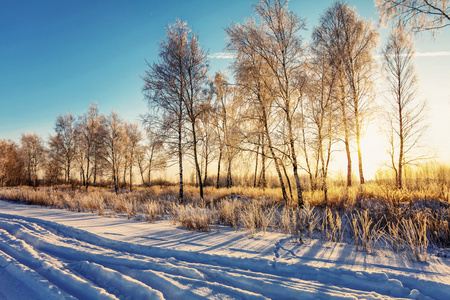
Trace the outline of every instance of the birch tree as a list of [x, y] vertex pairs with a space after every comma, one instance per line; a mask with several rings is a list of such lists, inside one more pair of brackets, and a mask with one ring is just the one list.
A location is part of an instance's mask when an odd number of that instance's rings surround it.
[[38, 177], [38, 173], [39, 169], [43, 166], [44, 162], [44, 149], [42, 139], [35, 133], [26, 134], [22, 133], [21, 142], [21, 147], [27, 175], [28, 184], [33, 186], [35, 188], [37, 185]]
[[296, 147], [296, 136], [294, 135], [295, 117], [298, 113], [299, 101], [303, 94], [302, 88], [304, 84], [304, 79], [302, 65], [304, 58], [304, 51], [300, 31], [305, 29], [305, 22], [287, 8], [287, 0], [262, 0], [259, 4], [252, 6], [258, 18], [259, 24], [252, 19], [241, 25], [234, 25], [226, 29], [228, 36], [232, 39], [240, 39], [243, 46], [260, 57], [267, 65], [274, 80], [272, 85], [268, 87], [275, 103], [284, 116], [286, 129], [285, 131], [287, 144], [289, 152], [287, 157], [289, 158], [296, 186], [297, 196], [296, 200], [288, 204], [303, 206], [303, 201], [299, 173], [299, 162]]
[[79, 117], [79, 121], [76, 126], [77, 140], [81, 154], [84, 160], [79, 163], [83, 164], [82, 168], [84, 171], [83, 180], [86, 190], [88, 190], [90, 179], [93, 173], [91, 166], [94, 165], [94, 171], [96, 170], [98, 155], [96, 155], [98, 148], [102, 146], [103, 132], [101, 117], [98, 111], [97, 104], [91, 104], [88, 112], [84, 113]]
[[216, 99], [214, 105], [215, 109], [214, 120], [214, 124], [216, 128], [216, 135], [218, 147], [219, 155], [218, 153], [217, 167], [216, 188], [219, 188], [221, 169], [221, 165], [223, 156], [225, 149], [225, 141], [227, 133], [227, 98], [230, 92], [231, 88], [228, 84], [226, 74], [222, 72], [216, 72], [213, 82], [213, 88]]
[[315, 30], [315, 43], [324, 46], [332, 57], [331, 66], [336, 69], [339, 87], [337, 93], [338, 98], [341, 108], [342, 122], [344, 134], [343, 138], [347, 156], [347, 186], [351, 186], [351, 132], [356, 139], [360, 184], [364, 184], [363, 164], [360, 143], [364, 128], [370, 119], [374, 97], [373, 91], [375, 62], [373, 54], [379, 36], [371, 24], [359, 18], [355, 10], [345, 3], [338, 1], [331, 5], [320, 19], [320, 24]]
[[417, 151], [420, 147], [422, 139], [427, 127], [424, 123], [425, 117], [426, 101], [417, 101], [415, 96], [417, 92], [417, 78], [415, 73], [414, 60], [414, 45], [411, 38], [402, 25], [393, 27], [388, 41], [383, 51], [383, 66], [386, 73], [386, 77], [389, 92], [387, 117], [388, 123], [387, 131], [389, 144], [388, 153], [390, 157], [390, 167], [394, 170], [397, 188], [403, 189], [403, 170], [406, 165], [411, 164], [419, 160], [426, 158], [426, 154]]
[[168, 26], [166, 40], [161, 41], [159, 55], [160, 61], [153, 63], [143, 78], [145, 82], [144, 92], [150, 107], [154, 112], [152, 121], [147, 117], [147, 123], [156, 122], [158, 127], [165, 130], [169, 143], [174, 144], [172, 140], [176, 140], [176, 146], [178, 154], [179, 176], [179, 201], [183, 203], [183, 157], [187, 144], [193, 152], [194, 165], [199, 182], [200, 196], [203, 200], [203, 188], [198, 153], [198, 141], [197, 122], [204, 109], [209, 98], [204, 91], [207, 87], [207, 76], [208, 64], [206, 51], [199, 45], [198, 36], [194, 35], [185, 22], [178, 20], [173, 24]]
[[75, 127], [75, 119], [71, 113], [67, 113], [65, 116], [59, 115], [56, 120], [55, 129], [56, 135], [50, 136], [49, 145], [50, 150], [54, 158], [64, 172], [65, 176], [64, 176], [66, 184], [70, 182], [70, 176], [76, 154]]
[[381, 21], [393, 20], [395, 24], [403, 22], [415, 32], [431, 31], [435, 34], [441, 29], [450, 25], [450, 8], [448, 0], [374, 0], [375, 4], [380, 15]]
[[127, 163], [129, 175], [129, 183], [130, 191], [132, 191], [133, 176], [133, 167], [137, 162], [137, 158], [138, 146], [142, 139], [142, 133], [136, 124], [129, 123], [125, 123], [124, 132], [127, 137], [127, 142], [125, 148], [127, 155], [128, 163]]
[[[244, 31], [236, 30], [230, 33], [230, 43], [227, 48], [236, 52], [236, 59], [233, 68], [236, 75], [237, 82], [242, 94], [248, 93], [248, 106], [247, 113], [249, 117], [257, 120], [257, 126], [252, 129], [256, 129], [256, 133], [263, 150], [266, 140], [269, 151], [267, 156], [273, 160], [276, 172], [282, 192], [283, 198], [286, 203], [290, 203], [290, 199], [286, 192], [285, 183], [281, 171], [281, 163], [282, 163], [273, 140], [272, 123], [274, 113], [274, 99], [271, 95], [268, 87], [273, 84], [273, 78], [270, 69], [262, 58], [252, 49], [250, 44]], [[265, 161], [263, 158], [262, 163], [265, 170]], [[265, 174], [262, 181], [265, 186]], [[262, 155], [266, 155], [262, 150]], [[256, 134], [249, 134], [254, 136]]]
[[[312, 185], [313, 190], [316, 184], [315, 181], [320, 177], [325, 199], [327, 202], [327, 181], [329, 164], [331, 160], [332, 150], [333, 145], [338, 141], [340, 130], [340, 119], [338, 114], [339, 108], [337, 99], [338, 81], [338, 69], [333, 66], [333, 57], [325, 45], [323, 45], [320, 29], [316, 29], [313, 33], [313, 43], [311, 49], [312, 57], [309, 66], [310, 74], [307, 92], [308, 100], [302, 107], [305, 124], [301, 126], [303, 133], [303, 146], [305, 153], [306, 164]], [[312, 155], [312, 162], [310, 162], [310, 155]]]
[[[160, 135], [156, 134], [150, 130], [147, 130], [147, 141], [146, 145], [138, 144], [136, 155], [136, 159], [139, 169], [141, 176], [142, 182], [148, 186], [151, 186], [152, 174], [153, 172], [165, 170], [167, 166], [168, 156], [166, 152], [165, 153], [164, 143]], [[148, 176], [143, 176], [146, 174]], [[147, 177], [147, 180], [144, 178]]]
[[[216, 133], [214, 125], [214, 114], [212, 104], [208, 103], [200, 116], [199, 123], [199, 131], [201, 139], [200, 150], [200, 155], [202, 159], [203, 169], [204, 169], [203, 176], [203, 181], [204, 185], [212, 185], [209, 179], [208, 174], [208, 168], [210, 164], [215, 159], [214, 154], [216, 150], [216, 144], [214, 143], [216, 139], [215, 133]], [[213, 91], [211, 89], [210, 93]]]
[[159, 61], [153, 63], [148, 65], [149, 69], [147, 70], [143, 79], [145, 83], [143, 91], [151, 111], [147, 116], [145, 122], [146, 126], [161, 128], [160, 132], [164, 134], [165, 143], [177, 154], [178, 159], [179, 181], [179, 202], [183, 203], [183, 164], [186, 110], [184, 99], [186, 87], [186, 73], [184, 63], [186, 46], [188, 47], [189, 30], [186, 23], [178, 19], [176, 23], [168, 26], [167, 31], [166, 39], [160, 43], [159, 56]]
[[113, 181], [114, 189], [117, 195], [119, 191], [119, 179], [121, 167], [123, 166], [124, 158], [125, 147], [124, 140], [125, 139], [124, 134], [123, 121], [116, 112], [112, 112], [106, 119], [106, 125], [105, 148], [106, 160], [110, 168], [111, 176]]
[[182, 100], [184, 104], [186, 112], [186, 117], [189, 123], [189, 132], [190, 134], [189, 141], [192, 148], [195, 168], [199, 185], [200, 198], [203, 200], [203, 181], [200, 168], [198, 142], [199, 142], [198, 125], [201, 115], [208, 113], [210, 101], [208, 90], [208, 80], [207, 76], [208, 66], [207, 52], [199, 45], [198, 36], [194, 35], [184, 22], [184, 30], [187, 37], [187, 42], [182, 50], [184, 56], [182, 60], [184, 62], [182, 67], [185, 74], [185, 88], [183, 92]]

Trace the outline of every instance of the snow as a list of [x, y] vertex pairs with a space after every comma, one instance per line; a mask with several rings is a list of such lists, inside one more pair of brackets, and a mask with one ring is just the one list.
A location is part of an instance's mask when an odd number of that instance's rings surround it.
[[356, 250], [353, 245], [342, 243], [331, 243], [308, 238], [305, 244], [297, 244], [286, 235], [272, 232], [250, 236], [247, 232], [225, 227], [214, 227], [211, 232], [192, 232], [174, 225], [168, 220], [160, 221], [153, 224], [116, 217], [101, 217], [91, 213], [77, 213], [4, 201], [0, 201], [0, 299], [240, 299], [385, 299], [398, 298], [421, 299], [450, 299], [450, 259], [431, 255], [428, 262], [413, 262], [398, 254], [382, 250], [372, 254]]

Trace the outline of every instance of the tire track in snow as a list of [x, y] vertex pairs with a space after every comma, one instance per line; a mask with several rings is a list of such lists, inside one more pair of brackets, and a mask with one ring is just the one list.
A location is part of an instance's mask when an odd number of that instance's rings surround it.
[[62, 290], [78, 298], [82, 298], [87, 299], [93, 296], [97, 299], [117, 299], [117, 298], [107, 293], [102, 289], [92, 285], [85, 280], [68, 271], [61, 262], [48, 259], [47, 255], [42, 255], [31, 246], [24, 241], [12, 235], [4, 229], [0, 229], [0, 249], [21, 264], [33, 270], [47, 280], [57, 286]]
[[83, 261], [81, 262], [72, 263], [71, 267], [76, 271], [96, 284], [96, 285], [101, 286], [112, 294], [119, 295], [119, 298], [123, 298], [129, 295], [133, 295], [136, 299], [140, 299], [144, 300], [149, 299], [164, 299], [162, 293], [146, 285], [141, 282], [119, 272], [105, 267], [101, 265], [91, 262]]
[[2, 251], [0, 251], [0, 288], [0, 299], [20, 299], [24, 300], [29, 299], [39, 299], [38, 294], [42, 299], [55, 300], [63, 298], [70, 299], [75, 299], [45, 279], [32, 269], [22, 264], [9, 255]]
[[[151, 272], [161, 279], [160, 284], [169, 296], [168, 298], [176, 298], [171, 296], [190, 295], [189, 299], [198, 299], [199, 295], [189, 291], [195, 284], [191, 284], [180, 289], [181, 284], [172, 284], [170, 289], [164, 288], [168, 282], [176, 282], [173, 278], [181, 279], [183, 281], [191, 280], [197, 285], [197, 289], [208, 284], [203, 281], [204, 275], [194, 269], [181, 265], [183, 264], [175, 265], [171, 263], [174, 259], [163, 260], [159, 258], [159, 262], [149, 262], [146, 260], [156, 260], [150, 257], [143, 258], [135, 258], [122, 252], [117, 253], [117, 256], [98, 254], [93, 254], [86, 251], [76, 250], [62, 246], [60, 241], [55, 240], [55, 244], [49, 244], [44, 241], [40, 241], [38, 236], [29, 232], [29, 226], [24, 226], [10, 222], [5, 222], [2, 226], [31, 244], [35, 245], [41, 251], [41, 256], [50, 255], [65, 261], [74, 261], [67, 264], [67, 269], [71, 269], [78, 277], [82, 277], [90, 281], [97, 286], [106, 290], [119, 298], [131, 298], [127, 295], [133, 294], [133, 299], [145, 299], [144, 295], [150, 295], [150, 299], [155, 299], [162, 298], [162, 294], [154, 290], [150, 287], [155, 278], [149, 281], [147, 286], [138, 281], [132, 279], [128, 276], [120, 273], [116, 270], [124, 270], [126, 266], [131, 266], [135, 268], [134, 272], [128, 271], [131, 274], [137, 274], [145, 271], [141, 269], [151, 268], [163, 271], [163, 272], [147, 270], [147, 276], [143, 278], [149, 278], [148, 273]], [[218, 290], [232, 292], [236, 298], [249, 299], [254, 299], [254, 297], [247, 297], [253, 293], [245, 291], [240, 291], [232, 287], [228, 287], [218, 284], [212, 285]], [[44, 230], [37, 226], [33, 227], [37, 229], [47, 237]], [[185, 290], [181, 293], [174, 293], [173, 288], [181, 290]], [[38, 260], [36, 256], [29, 253], [28, 256], [35, 256], [29, 261]], [[75, 292], [75, 296], [85, 298], [86, 296]], [[27, 248], [26, 243], [22, 241], [22, 248]], [[4, 238], [3, 238], [7, 245], [12, 243]], [[130, 258], [123, 258], [124, 254]], [[91, 261], [78, 261], [87, 259]], [[209, 293], [214, 292], [210, 288]], [[88, 248], [99, 248], [90, 246]], [[103, 264], [103, 266], [96, 263], [95, 262]], [[229, 293], [223, 293], [224, 296]]]
[[[400, 280], [389, 274], [381, 273], [356, 272], [349, 270], [318, 268], [306, 265], [292, 264], [262, 259], [238, 258], [218, 255], [172, 250], [133, 244], [107, 239], [85, 231], [46, 221], [0, 214], [0, 237], [3, 241], [1, 249], [63, 290], [79, 298], [97, 293], [112, 298], [131, 298], [142, 299], [142, 295], [152, 295], [156, 297], [194, 299], [203, 297], [253, 299], [288, 297], [314, 298], [319, 297], [349, 299], [361, 298], [374, 299], [396, 297], [425, 296], [421, 288], [426, 286], [427, 282], [405, 276]], [[443, 295], [450, 295], [450, 285], [440, 285]], [[80, 291], [89, 282], [90, 290], [83, 295]], [[405, 282], [422, 292], [412, 291], [401, 282]], [[54, 277], [52, 273], [62, 275], [68, 283]], [[274, 254], [278, 253], [281, 244], [277, 244]]]

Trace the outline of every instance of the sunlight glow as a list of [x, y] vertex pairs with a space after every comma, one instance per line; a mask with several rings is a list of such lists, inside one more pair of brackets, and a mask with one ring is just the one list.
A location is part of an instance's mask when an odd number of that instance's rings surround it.
[[[387, 159], [386, 148], [386, 142], [385, 138], [382, 133], [380, 133], [376, 126], [369, 126], [368, 130], [364, 135], [361, 140], [362, 158], [363, 160], [364, 174], [367, 179], [373, 179], [377, 170], [385, 163]], [[357, 172], [357, 169], [354, 170]]]

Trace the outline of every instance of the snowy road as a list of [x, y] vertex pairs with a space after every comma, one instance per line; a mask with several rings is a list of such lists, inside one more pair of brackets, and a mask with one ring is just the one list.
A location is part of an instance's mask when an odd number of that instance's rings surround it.
[[66, 211], [29, 206], [0, 201], [0, 299], [193, 299], [205, 298], [218, 299], [378, 299], [400, 298], [431, 299], [450, 299], [450, 264], [448, 260], [434, 257], [427, 263], [406, 262], [398, 256], [372, 255], [356, 251], [353, 246], [342, 244], [323, 244], [318, 241], [312, 241], [307, 245], [299, 246], [280, 234], [272, 233], [250, 239], [245, 232], [222, 229], [218, 232], [206, 233], [194, 233], [176, 227], [165, 221], [154, 224], [130, 221], [120, 218], [106, 218], [87, 213], [74, 213]]

